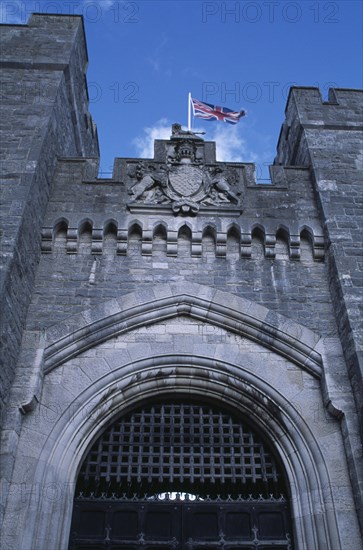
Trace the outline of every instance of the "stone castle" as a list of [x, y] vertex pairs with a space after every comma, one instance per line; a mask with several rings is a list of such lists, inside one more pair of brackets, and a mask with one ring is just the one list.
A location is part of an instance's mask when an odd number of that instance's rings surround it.
[[269, 185], [256, 184], [254, 164], [217, 162], [215, 145], [174, 124], [168, 140], [156, 140], [153, 159], [115, 158], [112, 179], [98, 179], [99, 149], [95, 125], [89, 112], [86, 80], [87, 51], [82, 17], [33, 14], [27, 25], [2, 25], [2, 269], [1, 305], [2, 329], [1, 403], [2, 407], [1, 542], [6, 550], [115, 549], [246, 548], [312, 550], [362, 549], [363, 518], [361, 298], [362, 276], [362, 90], [332, 89], [324, 102], [317, 88], [291, 88]]

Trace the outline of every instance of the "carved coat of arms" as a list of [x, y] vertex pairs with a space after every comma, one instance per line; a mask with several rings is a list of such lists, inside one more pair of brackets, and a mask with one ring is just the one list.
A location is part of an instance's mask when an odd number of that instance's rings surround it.
[[168, 158], [168, 162], [162, 165], [141, 160], [129, 176], [137, 181], [129, 187], [129, 194], [133, 202], [142, 202], [148, 204], [170, 204], [174, 213], [187, 214], [196, 214], [199, 210], [201, 205], [220, 205], [228, 203], [235, 205], [240, 203], [239, 193], [236, 187], [238, 180], [238, 174], [231, 169], [223, 170], [220, 166], [214, 165], [210, 167], [205, 166], [196, 155], [195, 145], [189, 141], [183, 140], [176, 145]]
[[169, 173], [169, 182], [172, 189], [178, 194], [182, 196], [189, 197], [196, 194], [200, 189], [203, 183], [203, 171], [199, 167], [184, 164], [172, 168]]

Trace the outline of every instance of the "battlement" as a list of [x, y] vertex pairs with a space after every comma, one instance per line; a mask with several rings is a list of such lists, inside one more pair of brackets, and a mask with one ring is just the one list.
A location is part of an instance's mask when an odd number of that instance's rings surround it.
[[[346, 548], [362, 549], [358, 521], [362, 507], [363, 472], [359, 430], [363, 423], [363, 385], [361, 304], [362, 300], [362, 150], [361, 90], [331, 89], [326, 102], [317, 88], [292, 87], [269, 184], [259, 185], [254, 163], [217, 161], [216, 144], [174, 123], [169, 138], [155, 140], [152, 158], [115, 158], [112, 178], [99, 178], [98, 136], [89, 110], [85, 72], [88, 60], [82, 16], [33, 14], [26, 25], [2, 26], [1, 172], [5, 183], [1, 207], [3, 272], [0, 302], [3, 321], [0, 379], [0, 405], [4, 429], [1, 436], [3, 490], [0, 508], [1, 539], [8, 550], [107, 547], [181, 547], [242, 545], [316, 550]], [[161, 497], [165, 490], [185, 494], [185, 501], [171, 502]], [[185, 426], [185, 454], [176, 426]], [[259, 451], [265, 439], [271, 446], [271, 454]], [[254, 440], [248, 428], [249, 418], [259, 436]], [[88, 469], [93, 485], [81, 474]], [[51, 500], [48, 487], [59, 489]]]
[[1, 25], [2, 40], [1, 59], [3, 66], [8, 67], [13, 64], [14, 68], [21, 65], [25, 69], [29, 63], [36, 70], [38, 63], [43, 67], [48, 64], [50, 68], [55, 68], [59, 64], [67, 65], [70, 61], [71, 53], [76, 42], [78, 55], [77, 66], [81, 71], [85, 72], [88, 62], [88, 58], [83, 17], [78, 15], [68, 15], [64, 16], [57, 14], [53, 15], [33, 13], [30, 18], [27, 25]]
[[[7, 366], [3, 371], [1, 381], [0, 404], [5, 403], [8, 396], [8, 387], [14, 375], [15, 364], [36, 269], [40, 254], [40, 234], [58, 156], [99, 156], [99, 151], [96, 127], [88, 110], [89, 100], [85, 77], [88, 60], [83, 20], [81, 16], [69, 16], [32, 14], [27, 25], [2, 25], [1, 62], [1, 119], [3, 124], [1, 140], [2, 149], [1, 174], [5, 182], [2, 200], [2, 233], [3, 273], [1, 293], [1, 308], [5, 319], [11, 319], [11, 328], [4, 336], [3, 348], [4, 353], [3, 364]], [[16, 293], [11, 290], [12, 284], [17, 286]]]
[[[305, 141], [302, 137], [303, 131], [330, 131], [334, 132], [341, 131], [361, 131], [363, 127], [362, 120], [363, 90], [345, 89], [336, 89], [330, 88], [327, 101], [323, 100], [320, 90], [314, 87], [291, 87], [285, 111], [285, 120], [281, 128], [277, 146], [277, 155], [274, 164], [287, 165], [296, 165], [309, 166], [311, 161]], [[333, 138], [329, 141], [324, 140], [325, 146], [331, 145], [335, 148], [335, 139]]]
[[319, 88], [313, 87], [291, 87], [285, 111], [286, 118], [289, 119], [297, 113], [301, 123], [336, 125], [361, 125], [362, 121], [363, 90], [347, 89], [329, 88], [328, 101], [324, 101]]

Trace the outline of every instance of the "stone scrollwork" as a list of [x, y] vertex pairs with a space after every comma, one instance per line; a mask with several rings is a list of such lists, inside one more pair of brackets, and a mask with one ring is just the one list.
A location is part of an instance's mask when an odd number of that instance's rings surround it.
[[181, 139], [177, 144], [168, 145], [167, 160], [165, 164], [142, 161], [132, 167], [128, 174], [132, 182], [129, 188], [129, 194], [133, 203], [156, 204], [171, 204], [174, 214], [191, 215], [197, 214], [201, 206], [225, 206], [229, 204], [236, 206], [241, 204], [241, 192], [239, 188], [239, 172], [235, 169], [220, 165], [207, 166], [201, 161], [196, 144], [192, 140]]
[[147, 164], [141, 161], [136, 166], [134, 170], [129, 173], [130, 178], [137, 180], [129, 189], [129, 195], [133, 201], [141, 201], [149, 203], [159, 203], [166, 202], [167, 197], [162, 192], [162, 188], [166, 186], [167, 175], [163, 167], [158, 168], [151, 163]]
[[240, 199], [236, 192], [233, 191], [233, 188], [236, 184], [238, 180], [238, 175], [236, 171], [225, 171], [218, 166], [209, 170], [209, 192], [203, 202], [206, 204], [215, 204], [227, 202], [237, 205], [240, 201]]

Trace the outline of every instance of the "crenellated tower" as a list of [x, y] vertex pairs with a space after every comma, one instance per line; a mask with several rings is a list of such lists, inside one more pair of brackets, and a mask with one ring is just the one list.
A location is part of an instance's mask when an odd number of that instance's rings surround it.
[[363, 375], [362, 352], [363, 333], [362, 328], [362, 299], [363, 271], [362, 256], [363, 240], [362, 193], [363, 171], [362, 124], [363, 94], [362, 90], [338, 89], [330, 89], [328, 101], [323, 101], [320, 92], [317, 88], [291, 88], [286, 108], [286, 119], [281, 130], [275, 164], [287, 166], [306, 166], [311, 168], [312, 184], [326, 243], [326, 248], [329, 286], [340, 338], [344, 351], [347, 367], [360, 417], [360, 424], [363, 429]]
[[1, 209], [2, 240], [1, 287], [2, 337], [3, 341], [2, 356], [0, 405], [3, 410], [13, 379], [24, 327], [27, 310], [32, 293], [35, 273], [40, 256], [40, 236], [47, 204], [52, 191], [54, 173], [58, 157], [66, 156], [79, 157], [99, 155], [97, 132], [88, 109], [88, 94], [85, 76], [88, 60], [82, 17], [57, 16], [33, 13], [27, 25], [1, 25], [1, 111], [2, 129], [1, 144], [2, 148], [1, 171], [2, 186]]
[[361, 305], [362, 91], [333, 89], [325, 103], [316, 88], [291, 88], [269, 185], [256, 183], [254, 163], [216, 161], [216, 144], [173, 123], [169, 139], [155, 140], [153, 158], [115, 158], [112, 178], [98, 178], [99, 154], [96, 128], [89, 113], [86, 80], [87, 52], [82, 17], [34, 14], [27, 25], [3, 25], [2, 177], [3, 275], [1, 293], [3, 352], [1, 375], [3, 422], [1, 441], [1, 543], [6, 550], [105, 548], [278, 548], [282, 550], [362, 550], [362, 505], [363, 483], [362, 448], [359, 434], [362, 394], [360, 309]]

